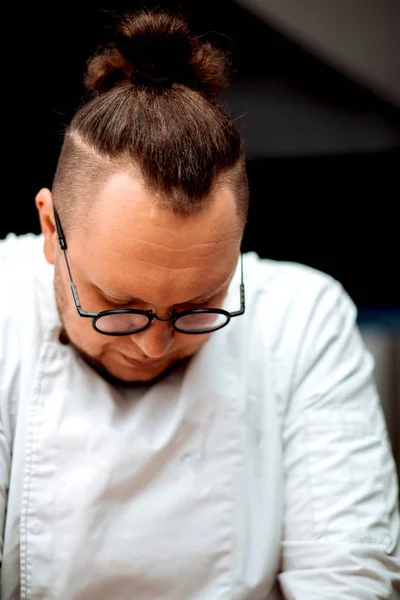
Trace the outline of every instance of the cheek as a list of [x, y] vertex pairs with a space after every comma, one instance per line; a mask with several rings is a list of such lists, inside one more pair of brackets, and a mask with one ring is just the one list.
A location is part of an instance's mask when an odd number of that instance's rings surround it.
[[211, 334], [197, 335], [189, 335], [175, 332], [175, 347], [182, 351], [182, 355], [187, 356], [191, 355], [207, 341]]
[[92, 319], [80, 317], [75, 306], [71, 290], [68, 284], [66, 285], [61, 273], [56, 269], [54, 279], [54, 285], [57, 305], [61, 320], [71, 342], [78, 347], [86, 350], [91, 349], [92, 351], [101, 352], [103, 346], [110, 342], [108, 339], [101, 336], [92, 328]]

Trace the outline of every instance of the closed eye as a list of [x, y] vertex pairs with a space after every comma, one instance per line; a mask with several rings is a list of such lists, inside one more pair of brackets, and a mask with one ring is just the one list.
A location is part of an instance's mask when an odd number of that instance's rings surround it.
[[105, 302], [111, 306], [116, 309], [121, 308], [132, 308], [132, 302], [126, 301], [127, 302], [121, 301], [113, 300], [103, 295], [103, 298]]
[[207, 308], [212, 305], [211, 300], [205, 300], [205, 301], [193, 303], [194, 302], [174, 307], [175, 311], [177, 312], [181, 312], [189, 310], [193, 310], [198, 309]]

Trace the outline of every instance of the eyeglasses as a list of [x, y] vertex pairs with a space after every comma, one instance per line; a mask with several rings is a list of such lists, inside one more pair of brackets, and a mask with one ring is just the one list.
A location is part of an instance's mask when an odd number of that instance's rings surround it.
[[99, 312], [87, 312], [82, 309], [76, 287], [73, 280], [67, 254], [67, 245], [58, 214], [54, 206], [54, 215], [60, 247], [64, 254], [73, 297], [76, 308], [80, 317], [92, 319], [92, 326], [94, 330], [101, 334], [112, 336], [132, 335], [143, 331], [149, 327], [153, 320], [171, 322], [173, 328], [180, 333], [189, 334], [207, 334], [225, 327], [230, 321], [232, 317], [243, 315], [245, 311], [245, 290], [243, 274], [243, 255], [241, 254], [240, 310], [232, 312], [217, 308], [192, 309], [178, 312], [173, 309], [171, 317], [161, 318], [153, 310], [123, 309], [107, 310]]

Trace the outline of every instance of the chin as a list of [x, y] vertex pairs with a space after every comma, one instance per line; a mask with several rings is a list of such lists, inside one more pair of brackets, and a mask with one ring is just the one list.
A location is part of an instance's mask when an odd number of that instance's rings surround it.
[[137, 385], [155, 383], [161, 380], [179, 365], [188, 360], [186, 359], [178, 360], [151, 368], [136, 368], [129, 365], [108, 366], [95, 361], [90, 361], [91, 366], [106, 380], [111, 383], [119, 386], [126, 387]]

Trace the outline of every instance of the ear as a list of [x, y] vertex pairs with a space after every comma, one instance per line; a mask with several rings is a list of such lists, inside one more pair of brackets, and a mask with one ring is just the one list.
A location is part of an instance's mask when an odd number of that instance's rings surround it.
[[39, 215], [41, 230], [44, 237], [44, 252], [46, 259], [50, 264], [54, 264], [56, 249], [58, 242], [57, 232], [54, 220], [53, 205], [53, 200], [51, 191], [47, 188], [43, 188], [36, 194], [35, 202]]

